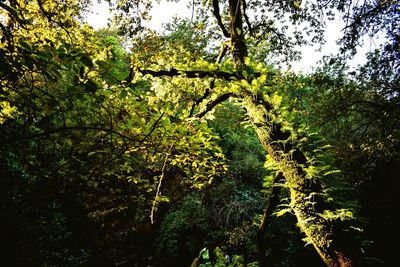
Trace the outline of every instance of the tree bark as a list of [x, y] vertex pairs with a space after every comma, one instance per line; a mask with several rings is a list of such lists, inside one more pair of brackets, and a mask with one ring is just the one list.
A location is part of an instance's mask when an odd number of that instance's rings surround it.
[[233, 60], [237, 67], [244, 66], [244, 60], [247, 55], [247, 48], [245, 44], [243, 29], [243, 21], [241, 7], [241, 0], [229, 0], [229, 6], [230, 28], [230, 32], [232, 52]]
[[268, 115], [267, 109], [256, 101], [252, 95], [244, 95], [242, 104], [245, 108], [261, 143], [266, 151], [276, 162], [285, 179], [290, 192], [291, 201], [290, 205], [297, 219], [299, 227], [305, 234], [320, 256], [327, 266], [334, 267], [345, 267], [356, 266], [352, 256], [348, 251], [343, 250], [338, 242], [340, 233], [340, 229], [336, 229], [332, 223], [324, 219], [319, 215], [328, 208], [322, 196], [321, 198], [322, 187], [319, 182], [306, 177], [306, 173], [303, 166], [307, 166], [307, 159], [300, 149], [294, 147], [289, 143], [285, 141], [291, 137], [290, 133], [283, 130], [281, 125], [273, 122]]

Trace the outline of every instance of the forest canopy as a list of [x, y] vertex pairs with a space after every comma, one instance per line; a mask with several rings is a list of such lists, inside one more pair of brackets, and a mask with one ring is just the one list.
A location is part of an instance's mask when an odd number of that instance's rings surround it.
[[[10, 266], [348, 266], [394, 266], [397, 261], [395, 211], [398, 206], [400, 162], [400, 5], [397, 0], [365, 1], [334, 0], [304, 1], [215, 0], [187, 2], [192, 12], [190, 18], [173, 18], [159, 33], [145, 27], [156, 0], [106, 1], [114, 16], [107, 27], [95, 30], [85, 22], [86, 13], [103, 1], [49, 0], [6, 0], [0, 2], [0, 225], [2, 265]], [[297, 73], [282, 67], [300, 59], [304, 47], [324, 45], [327, 25], [333, 19], [341, 19], [344, 26], [337, 42], [340, 47], [338, 53], [328, 55], [309, 73]], [[380, 42], [376, 49], [367, 53], [365, 63], [349, 68], [366, 38], [379, 38]]]

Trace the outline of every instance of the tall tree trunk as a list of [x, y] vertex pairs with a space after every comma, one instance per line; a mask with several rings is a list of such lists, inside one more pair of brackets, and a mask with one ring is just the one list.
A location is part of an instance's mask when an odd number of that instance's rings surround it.
[[256, 101], [252, 95], [243, 96], [242, 104], [246, 109], [249, 117], [261, 143], [267, 152], [277, 163], [285, 179], [290, 192], [291, 201], [290, 205], [298, 221], [298, 225], [305, 234], [327, 266], [338, 267], [342, 267], [355, 266], [355, 262], [348, 252], [341, 249], [341, 244], [336, 241], [341, 240], [340, 234], [340, 229], [336, 229], [332, 223], [322, 218], [319, 214], [328, 208], [323, 197], [321, 197], [322, 188], [321, 184], [317, 181], [307, 178], [303, 166], [307, 166], [307, 160], [305, 156], [298, 148], [294, 148], [291, 144], [285, 141], [292, 136], [289, 132], [282, 130], [282, 126], [272, 121], [268, 115], [268, 108]]
[[[277, 124], [270, 118], [269, 113], [273, 106], [264, 100], [256, 97], [251, 93], [244, 89], [239, 97], [241, 98], [243, 107], [245, 108], [260, 141], [266, 151], [275, 161], [279, 165], [279, 170], [285, 178], [290, 191], [291, 203], [291, 207], [297, 217], [298, 225], [305, 234], [327, 266], [334, 267], [346, 267], [355, 266], [355, 262], [348, 252], [343, 250], [337, 241], [337, 229], [333, 225], [318, 214], [323, 212], [327, 207], [323, 199], [320, 195], [322, 188], [321, 184], [317, 181], [307, 178], [303, 168], [307, 165], [307, 160], [304, 154], [299, 149], [294, 147], [289, 143], [285, 141], [291, 137], [291, 133], [283, 130], [281, 125]], [[244, 38], [243, 29], [243, 21], [241, 7], [241, 0], [229, 0], [230, 32], [233, 61], [239, 71], [246, 65], [244, 60], [247, 55], [247, 49]]]

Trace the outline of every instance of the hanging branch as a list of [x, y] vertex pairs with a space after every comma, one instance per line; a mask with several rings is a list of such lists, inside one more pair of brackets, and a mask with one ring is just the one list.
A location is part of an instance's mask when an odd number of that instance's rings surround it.
[[21, 18], [17, 13], [17, 11], [18, 9], [9, 6], [4, 3], [2, 2], [4, 1], [0, 1], [0, 7], [8, 12], [10, 16], [18, 22], [19, 22], [20, 26], [25, 29], [26, 27], [25, 25], [28, 21], [23, 17]]
[[269, 197], [268, 204], [264, 212], [263, 217], [259, 226], [258, 231], [258, 235], [262, 237], [265, 233], [267, 224], [269, 223], [271, 216], [273, 212], [276, 208], [279, 202], [279, 195], [281, 190], [281, 186], [278, 183], [285, 179], [282, 172], [279, 172], [275, 177], [273, 182], [271, 195]]
[[212, 80], [210, 84], [210, 88], [207, 88], [204, 93], [203, 96], [198, 99], [195, 100], [191, 108], [189, 115], [189, 117], [192, 117], [194, 112], [195, 107], [197, 106], [211, 94], [211, 90], [213, 90], [215, 86], [215, 80], [216, 79]]
[[59, 27], [65, 31], [72, 43], [73, 39], [68, 29], [61, 23], [53, 19], [53, 17], [55, 14], [53, 11], [52, 13], [45, 10], [43, 5], [42, 0], [37, 0], [38, 5], [40, 9], [50, 23], [54, 23], [59, 26]]
[[[189, 115], [189, 117], [192, 117], [194, 112], [195, 107], [197, 106], [210, 95], [215, 86], [215, 76], [214, 78], [210, 83], [210, 87], [206, 89], [204, 94], [203, 95], [203, 96], [196, 100], [194, 102], [191, 108]], [[223, 58], [226, 54], [228, 47], [229, 46], [225, 43], [223, 43], [221, 51], [217, 58], [216, 63], [220, 64]]]
[[226, 42], [225, 41], [222, 45], [222, 48], [216, 60], [216, 64], [217, 62], [218, 64], [222, 62], [222, 60], [225, 56], [226, 55], [229, 44]]
[[163, 116], [164, 116], [165, 112], [164, 111], [156, 121], [155, 121], [150, 130], [140, 141], [143, 142], [152, 134], [157, 127]]

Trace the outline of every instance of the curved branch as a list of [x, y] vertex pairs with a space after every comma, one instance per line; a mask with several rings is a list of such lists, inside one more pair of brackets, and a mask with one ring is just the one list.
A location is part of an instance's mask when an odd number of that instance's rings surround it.
[[281, 186], [279, 183], [286, 179], [284, 177], [282, 172], [278, 172], [274, 179], [272, 187], [272, 191], [269, 197], [268, 203], [267, 206], [264, 211], [263, 217], [259, 226], [258, 231], [258, 235], [263, 236], [265, 232], [267, 224], [268, 224], [271, 218], [271, 216], [279, 203], [279, 195], [281, 190]]
[[267, 248], [267, 245], [265, 240], [265, 236], [268, 224], [270, 223], [273, 212], [279, 204], [279, 198], [281, 190], [280, 184], [285, 178], [282, 172], [279, 172], [275, 177], [272, 186], [272, 191], [270, 195], [260, 224], [258, 228], [256, 236], [257, 238], [257, 247], [260, 259], [261, 266], [266, 266], [267, 261], [265, 256], [265, 252]]
[[218, 24], [222, 31], [224, 36], [228, 38], [232, 37], [230, 35], [230, 34], [225, 27], [222, 21], [221, 14], [220, 16], [219, 1], [217, 0], [213, 0], [213, 14], [217, 20]]
[[229, 44], [225, 43], [223, 43], [222, 46], [222, 48], [219, 55], [218, 56], [216, 60], [216, 63], [221, 63], [222, 60], [226, 54], [228, 49]]
[[155, 197], [152, 204], [152, 207], [150, 215], [151, 224], [154, 224], [154, 217], [156, 209], [157, 203], [159, 202], [158, 199], [160, 195], [161, 188], [162, 182], [166, 175], [167, 171], [167, 165], [168, 159], [171, 154], [171, 153], [173, 146], [174, 145], [171, 145], [169, 151], [165, 157], [162, 169], [162, 173], [160, 178]]
[[40, 9], [44, 15], [50, 23], [54, 23], [60, 27], [60, 28], [64, 30], [72, 42], [73, 39], [71, 35], [70, 34], [69, 30], [61, 23], [53, 19], [53, 17], [55, 14], [56, 13], [51, 13], [45, 10], [43, 5], [42, 0], [37, 0], [38, 5]]
[[264, 22], [257, 24], [254, 28], [253, 26], [252, 31], [256, 39], [259, 39], [259, 35], [258, 38], [255, 34], [256, 31], [260, 28], [265, 28], [264, 32], [271, 33], [275, 34], [280, 44], [284, 45], [286, 43], [285, 34], [282, 33], [277, 29], [271, 26], [270, 24]]
[[252, 37], [256, 38], [248, 16], [246, 12], [247, 8], [247, 4], [245, 0], [242, 0], [243, 6], [243, 15], [246, 23], [249, 29], [249, 32]]
[[163, 116], [164, 116], [165, 112], [164, 111], [156, 121], [155, 121], [150, 130], [149, 133], [148, 133], [139, 141], [143, 142], [152, 134], [157, 127]]
[[189, 115], [189, 117], [192, 117], [194, 112], [195, 107], [198, 105], [210, 95], [212, 89], [214, 89], [215, 84], [215, 80], [212, 80], [210, 84], [210, 88], [207, 88], [204, 93], [203, 96], [198, 99], [195, 100], [191, 108]]
[[7, 5], [2, 2], [4, 1], [0, 1], [0, 8], [4, 9], [5, 10], [18, 22], [19, 22], [21, 27], [25, 28], [25, 23], [27, 23], [27, 21], [23, 18], [19, 17], [19, 16], [16, 9]]

